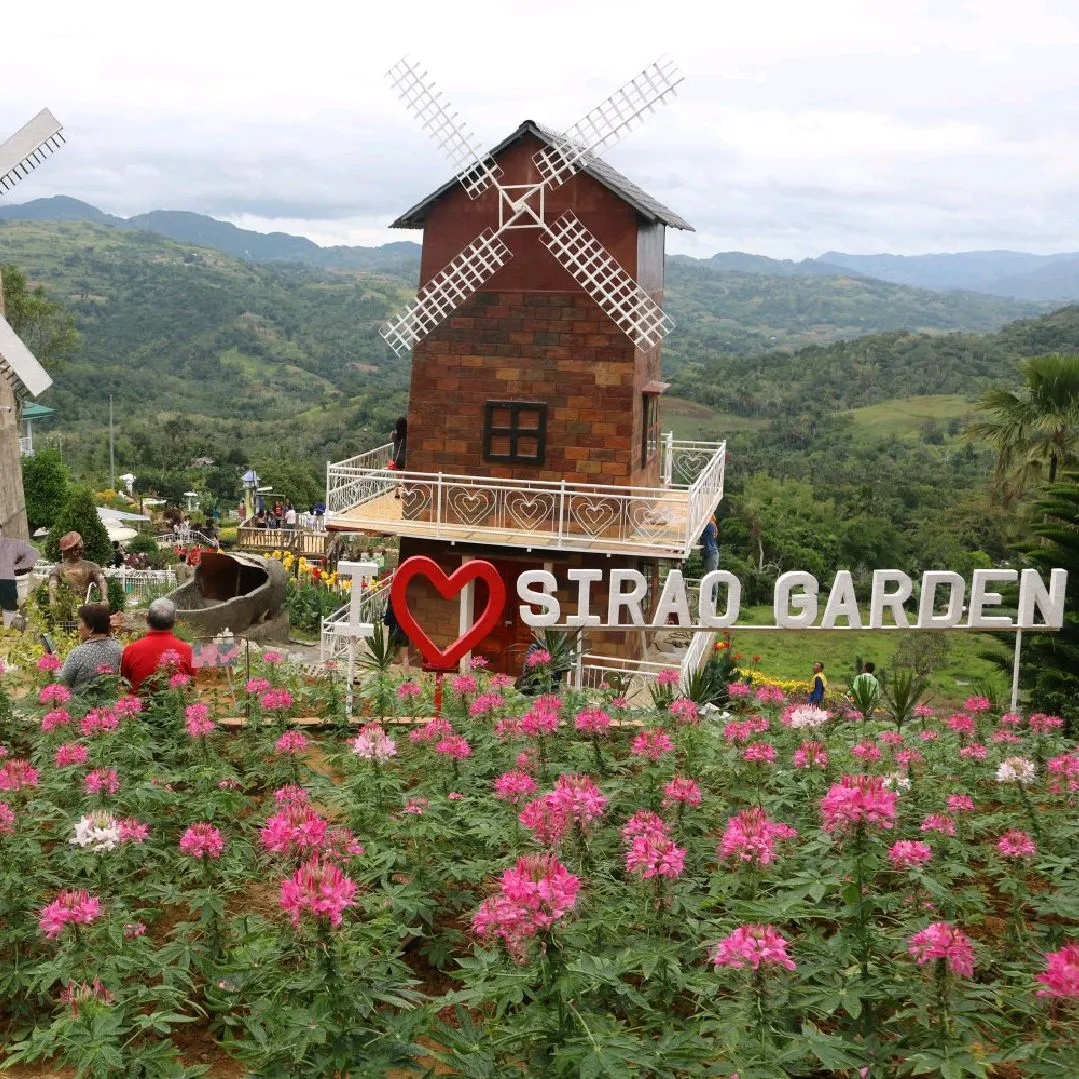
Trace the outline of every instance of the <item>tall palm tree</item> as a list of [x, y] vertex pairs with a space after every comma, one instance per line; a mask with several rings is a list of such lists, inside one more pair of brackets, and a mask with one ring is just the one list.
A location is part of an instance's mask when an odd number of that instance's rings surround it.
[[967, 437], [985, 439], [996, 445], [998, 456], [994, 486], [1005, 505], [1017, 498], [1035, 481], [1055, 482], [1060, 470], [1079, 463], [1079, 355], [1052, 354], [1022, 360], [1018, 366], [1024, 382], [1018, 391], [992, 390], [984, 394], [979, 403], [980, 410], [988, 414], [988, 418], [971, 423], [966, 430]]

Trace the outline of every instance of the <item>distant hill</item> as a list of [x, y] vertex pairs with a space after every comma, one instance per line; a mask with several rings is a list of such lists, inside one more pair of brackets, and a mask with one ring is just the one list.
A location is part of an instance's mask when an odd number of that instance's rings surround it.
[[741, 252], [720, 252], [705, 260], [682, 255], [668, 256], [668, 264], [679, 264], [711, 270], [726, 271], [786, 277], [797, 276], [866, 276], [846, 266], [830, 264], [821, 259], [806, 259], [799, 261], [774, 259], [769, 257]]
[[850, 271], [894, 283], [937, 290], [963, 290], [1035, 301], [1051, 301], [1079, 299], [1079, 252], [1043, 255], [1006, 251], [990, 251], [904, 256], [890, 254], [858, 255], [830, 251], [813, 260], [827, 266], [842, 266]]

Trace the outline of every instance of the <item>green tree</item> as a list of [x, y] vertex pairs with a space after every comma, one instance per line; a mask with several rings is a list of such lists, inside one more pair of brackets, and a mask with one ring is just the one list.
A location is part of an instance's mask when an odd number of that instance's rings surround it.
[[63, 508], [68, 498], [70, 489], [68, 473], [58, 447], [47, 446], [32, 456], [22, 458], [22, 474], [28, 520], [31, 531], [40, 527], [51, 528], [54, 520]]
[[1067, 725], [1066, 732], [1071, 738], [1079, 734], [1079, 614], [1075, 596], [1079, 588], [1079, 472], [1071, 472], [1047, 489], [1033, 506], [1035, 524], [1030, 527], [1039, 542], [1023, 544], [1021, 550], [1026, 562], [1047, 576], [1050, 569], [1060, 567], [1068, 571], [1068, 593], [1063, 627], [1060, 632], [1051, 634], [1033, 634], [1025, 638], [1021, 658], [1022, 684], [1029, 689], [1031, 709], [1063, 716]]
[[979, 407], [989, 418], [973, 422], [967, 429], [968, 437], [986, 439], [995, 445], [998, 455], [994, 488], [1005, 505], [1017, 498], [1036, 481], [1055, 483], [1059, 470], [1079, 462], [1079, 355], [1050, 354], [1021, 360], [1018, 366], [1024, 384], [1016, 391], [997, 389], [989, 391], [980, 399]]
[[74, 352], [79, 340], [72, 315], [63, 307], [48, 299], [42, 285], [32, 290], [28, 288], [25, 276], [13, 265], [5, 265], [0, 269], [7, 320], [42, 364], [55, 369]]
[[296, 507], [304, 509], [309, 508], [316, 502], [325, 498], [325, 476], [311, 466], [298, 459], [274, 458], [258, 460], [254, 467], [263, 484], [272, 486], [273, 490], [267, 497], [267, 501], [271, 502], [278, 498], [291, 500]]
[[86, 559], [102, 565], [106, 564], [112, 550], [105, 526], [99, 518], [90, 489], [85, 487], [75, 487], [71, 491], [66, 502], [54, 519], [46, 546], [47, 557], [57, 562], [60, 558], [59, 541], [68, 531], [77, 531], [83, 538]]

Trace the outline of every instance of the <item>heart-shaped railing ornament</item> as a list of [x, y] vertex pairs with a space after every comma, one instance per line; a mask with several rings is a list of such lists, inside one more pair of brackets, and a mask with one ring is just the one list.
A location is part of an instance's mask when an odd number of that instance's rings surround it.
[[523, 529], [529, 531], [535, 531], [539, 525], [547, 521], [552, 517], [554, 509], [554, 496], [549, 494], [535, 493], [529, 496], [516, 491], [507, 498], [506, 507], [511, 519]]
[[711, 451], [703, 450], [686, 450], [677, 452], [674, 464], [674, 470], [676, 475], [682, 482], [691, 483], [696, 479], [700, 472], [710, 460], [713, 455]]
[[495, 500], [493, 493], [485, 488], [457, 486], [448, 488], [446, 496], [446, 504], [462, 523], [474, 527], [487, 523], [490, 514], [494, 506]]
[[662, 503], [646, 500], [640, 500], [630, 503], [627, 514], [634, 533], [649, 538], [656, 538], [670, 531], [671, 527], [669, 516]]
[[[466, 562], [449, 575], [431, 558], [417, 555], [406, 559], [395, 571], [391, 588], [391, 600], [397, 621], [413, 645], [418, 648], [431, 668], [437, 670], [452, 670], [466, 653], [495, 627], [502, 615], [506, 596], [506, 587], [496, 568], [490, 563], [480, 560]], [[439, 649], [420, 625], [408, 606], [407, 591], [409, 583], [416, 577], [427, 578], [444, 599], [450, 599], [459, 594], [471, 581], [482, 580], [488, 585], [488, 601], [485, 609], [472, 626], [446, 649]]]
[[402, 486], [399, 492], [402, 508], [402, 515], [405, 520], [418, 520], [421, 515], [431, 504], [431, 489], [429, 484], [420, 483], [418, 484], [406, 484]]
[[617, 503], [607, 498], [587, 496], [576, 496], [571, 499], [570, 508], [571, 518], [590, 536], [598, 536], [606, 532], [616, 520], [618, 515]]

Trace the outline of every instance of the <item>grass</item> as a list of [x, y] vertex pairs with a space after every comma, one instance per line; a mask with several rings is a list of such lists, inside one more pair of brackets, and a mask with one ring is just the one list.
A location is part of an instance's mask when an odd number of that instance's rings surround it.
[[[732, 646], [736, 653], [743, 653], [747, 661], [754, 655], [761, 655], [760, 671], [779, 678], [808, 681], [814, 660], [823, 661], [832, 691], [844, 689], [848, 677], [854, 677], [856, 659], [875, 662], [879, 672], [892, 670], [896, 648], [904, 634], [841, 630], [819, 631], [747, 631], [734, 626], [731, 632]], [[989, 635], [966, 632], [944, 632], [949, 646], [946, 662], [929, 678], [929, 699], [940, 705], [960, 703], [971, 695], [975, 686], [991, 680], [1005, 699], [1010, 689], [1008, 681], [992, 664], [981, 658], [980, 653], [998, 646], [996, 640]], [[769, 625], [774, 621], [771, 606], [743, 608], [741, 618], [744, 623]], [[922, 634], [932, 631], [910, 631]]]
[[677, 440], [721, 440], [734, 431], [753, 429], [765, 426], [766, 420], [758, 419], [720, 412], [700, 403], [673, 397], [663, 397], [661, 405], [661, 425], [664, 431], [672, 431]]
[[906, 437], [920, 435], [927, 424], [935, 423], [944, 428], [951, 419], [962, 419], [973, 414], [975, 410], [975, 405], [962, 394], [944, 394], [896, 398], [850, 411], [855, 428], [880, 438], [895, 435]]

